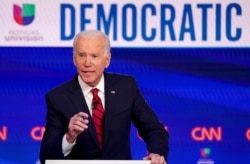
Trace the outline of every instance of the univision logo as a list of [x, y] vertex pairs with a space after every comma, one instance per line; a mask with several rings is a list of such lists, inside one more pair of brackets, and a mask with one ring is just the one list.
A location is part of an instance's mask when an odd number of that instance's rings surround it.
[[35, 17], [35, 5], [33, 4], [22, 4], [22, 7], [19, 6], [15, 4], [13, 6], [13, 12], [14, 20], [20, 25], [28, 25], [32, 23]]
[[209, 157], [211, 153], [211, 149], [207, 147], [206, 148], [202, 148], [200, 151], [200, 154], [202, 158], [197, 161], [197, 164], [214, 164], [215, 163], [211, 158], [207, 158]]
[[201, 153], [201, 157], [205, 158], [209, 156], [211, 152], [210, 148], [202, 148], [200, 152]]

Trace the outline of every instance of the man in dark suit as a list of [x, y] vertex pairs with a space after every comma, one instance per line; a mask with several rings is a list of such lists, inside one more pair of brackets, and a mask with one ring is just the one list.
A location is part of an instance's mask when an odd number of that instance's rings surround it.
[[[140, 135], [146, 143], [148, 154], [142, 159], [147, 160], [151, 160], [151, 163], [159, 163], [166, 164], [169, 149], [168, 144], [168, 133], [153, 111], [145, 101], [138, 88], [136, 81], [132, 76], [110, 73], [103, 71], [109, 66], [111, 58], [110, 47], [110, 42], [107, 36], [102, 32], [95, 30], [88, 30], [79, 33], [74, 40], [73, 61], [78, 73], [73, 79], [55, 88], [46, 94], [47, 113], [46, 118], [46, 129], [43, 138], [40, 151], [40, 160], [42, 164], [47, 159], [92, 159], [127, 160], [132, 159], [130, 147], [130, 132], [131, 122], [135, 125]], [[104, 108], [104, 113], [103, 129], [103, 135], [97, 132], [92, 118], [94, 114], [92, 110], [93, 106], [92, 102], [93, 96], [91, 89], [96, 88], [102, 103], [100, 106]], [[97, 141], [101, 135], [102, 141]]]

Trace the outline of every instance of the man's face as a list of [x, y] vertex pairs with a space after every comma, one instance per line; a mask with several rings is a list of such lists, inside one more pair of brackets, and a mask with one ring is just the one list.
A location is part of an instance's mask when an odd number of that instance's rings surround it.
[[98, 84], [100, 80], [105, 68], [109, 67], [111, 55], [109, 54], [105, 54], [105, 41], [104, 37], [79, 37], [76, 41], [75, 49], [74, 53], [73, 58], [74, 63], [77, 69], [77, 71], [80, 76], [82, 80], [90, 86], [94, 87]]

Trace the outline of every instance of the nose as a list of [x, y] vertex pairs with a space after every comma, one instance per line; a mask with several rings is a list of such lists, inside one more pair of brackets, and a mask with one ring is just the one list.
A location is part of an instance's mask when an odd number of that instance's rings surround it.
[[91, 64], [91, 60], [89, 56], [88, 55], [85, 59], [84, 64], [86, 66], [90, 66]]

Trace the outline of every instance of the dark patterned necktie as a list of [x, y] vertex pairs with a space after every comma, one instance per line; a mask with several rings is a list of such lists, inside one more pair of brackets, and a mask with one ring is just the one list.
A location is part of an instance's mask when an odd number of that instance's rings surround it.
[[103, 130], [104, 114], [104, 110], [100, 97], [98, 95], [98, 89], [96, 88], [92, 89], [91, 91], [93, 95], [92, 104], [92, 117], [96, 131], [98, 139], [99, 145], [100, 143], [100, 147], [102, 150], [103, 144]]

